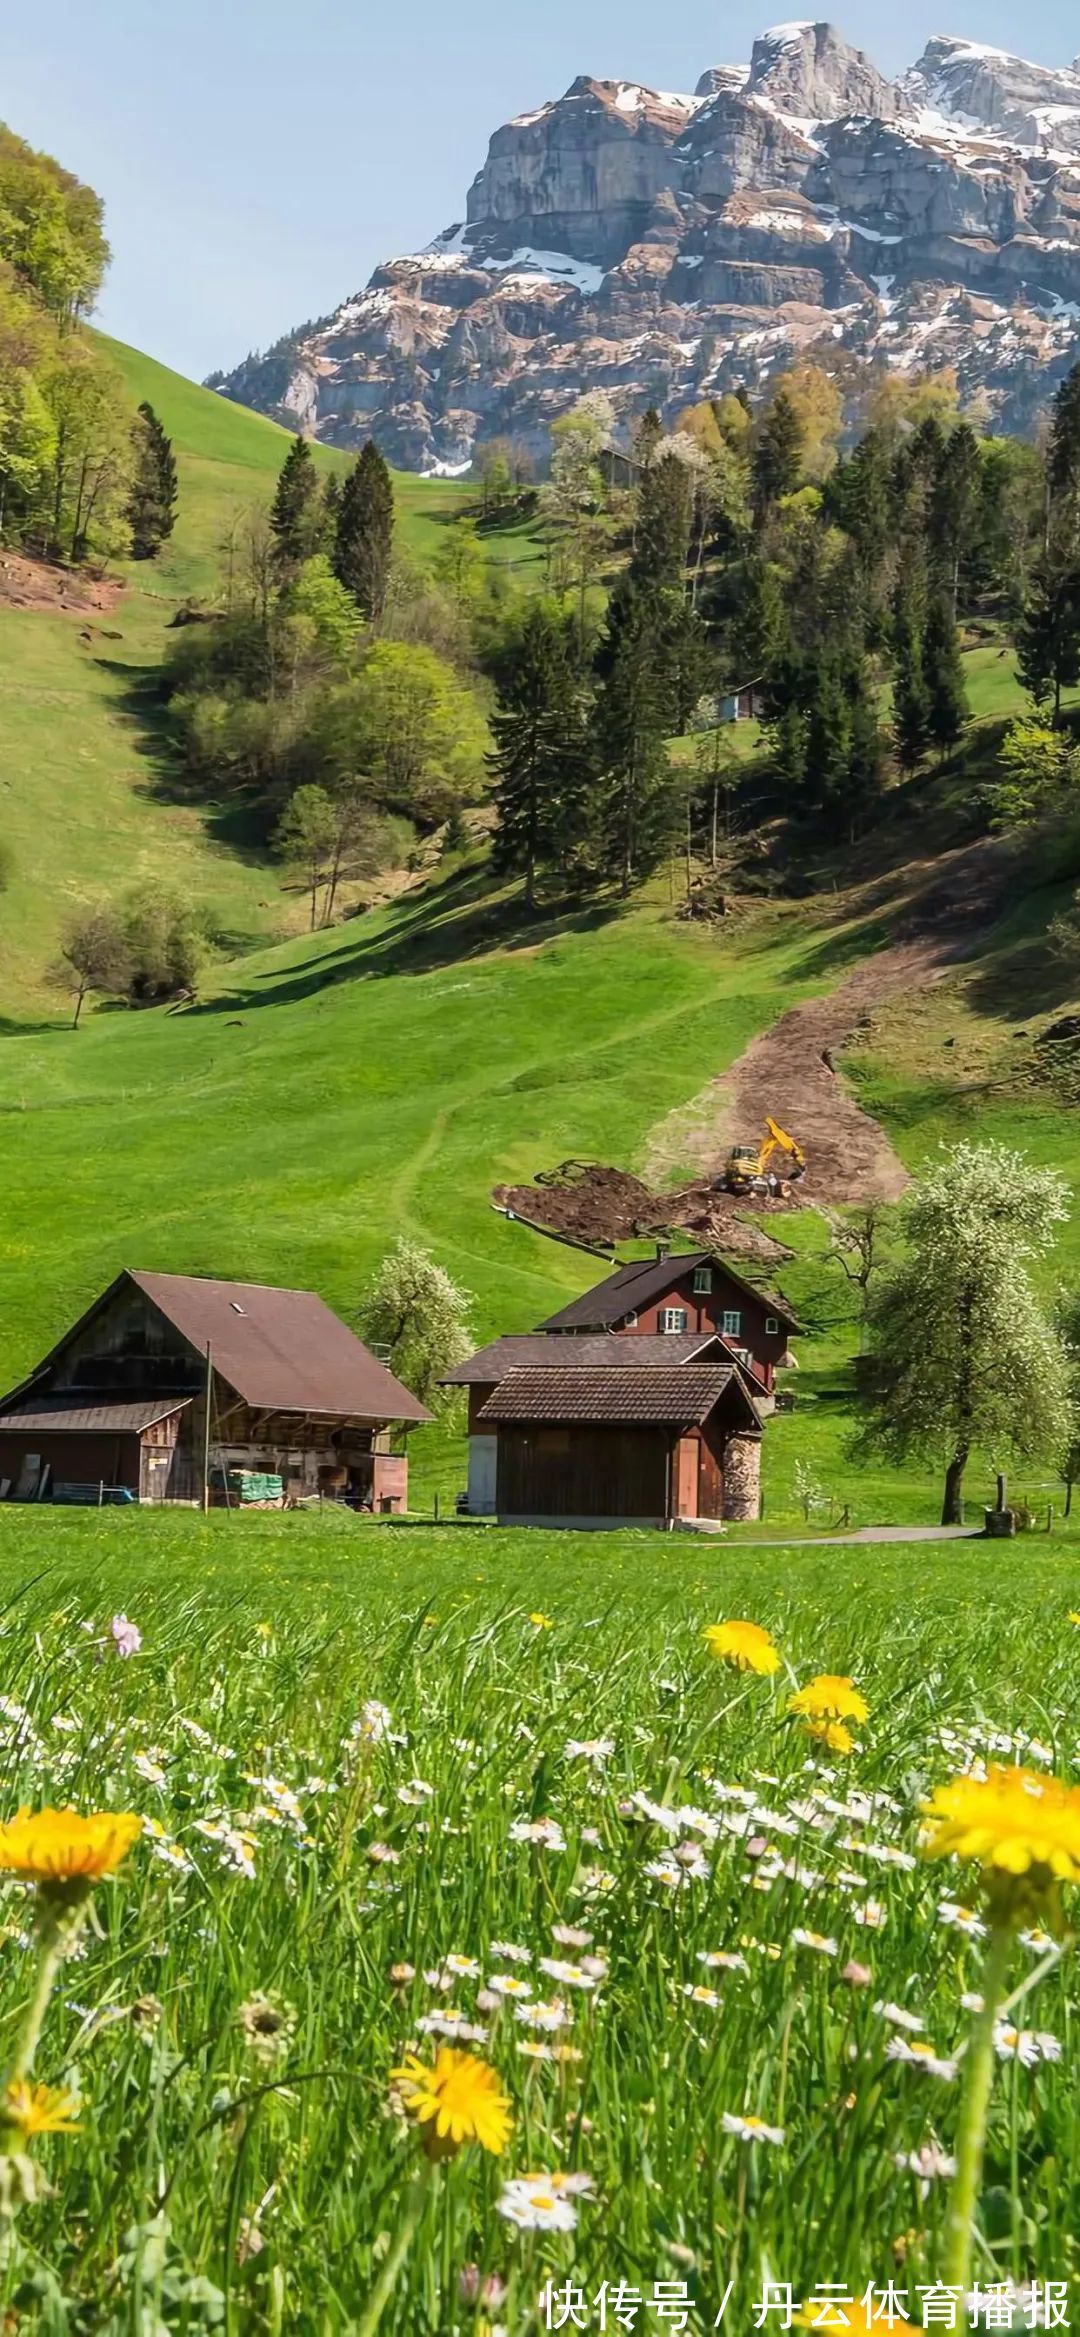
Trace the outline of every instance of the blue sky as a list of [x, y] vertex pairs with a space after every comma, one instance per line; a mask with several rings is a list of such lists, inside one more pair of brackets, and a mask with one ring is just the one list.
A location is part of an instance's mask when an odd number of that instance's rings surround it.
[[[668, 10], [648, 0], [386, 0], [182, 0], [57, 0], [17, 10], [9, 0], [3, 45], [2, 112], [13, 128], [89, 180], [105, 198], [114, 259], [100, 313], [106, 328], [196, 378], [333, 306], [364, 283], [378, 259], [414, 249], [464, 210], [465, 193], [498, 123], [561, 92], [581, 71], [688, 90], [707, 66], [747, 56], [754, 32], [784, 13], [739, 1], [725, 8], [687, 0]], [[962, 34], [1050, 63], [1071, 63], [1080, 42], [1076, 0], [917, 0], [888, 14], [869, 0], [850, 0], [834, 20], [888, 72], [911, 62], [935, 30]]]

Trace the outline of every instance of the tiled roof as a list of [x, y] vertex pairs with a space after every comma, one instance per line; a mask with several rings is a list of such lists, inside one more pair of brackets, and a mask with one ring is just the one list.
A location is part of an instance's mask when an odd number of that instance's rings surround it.
[[664, 1294], [689, 1271], [699, 1266], [710, 1266], [777, 1316], [785, 1330], [796, 1332], [800, 1327], [788, 1304], [778, 1294], [751, 1283], [733, 1269], [715, 1250], [700, 1249], [686, 1252], [670, 1252], [667, 1256], [629, 1262], [550, 1317], [539, 1328], [546, 1332], [597, 1329], [620, 1322], [630, 1310], [639, 1312]]
[[135, 1271], [129, 1276], [199, 1355], [210, 1345], [214, 1370], [247, 1404], [255, 1409], [369, 1419], [380, 1423], [428, 1421], [432, 1415], [378, 1360], [315, 1293], [268, 1286]]
[[620, 1369], [683, 1365], [718, 1345], [718, 1336], [713, 1330], [698, 1333], [650, 1334], [585, 1333], [569, 1336], [539, 1332], [501, 1337], [445, 1374], [446, 1384], [483, 1384], [502, 1380], [510, 1370], [520, 1367], [573, 1369], [605, 1367]]
[[[669, 1368], [657, 1367], [643, 1369], [521, 1368], [512, 1370], [493, 1392], [478, 1415], [485, 1422], [623, 1423], [697, 1426], [707, 1417], [732, 1381], [742, 1388], [733, 1366], [691, 1363]], [[744, 1393], [747, 1411], [753, 1410]]]
[[53, 1433], [111, 1433], [138, 1432], [184, 1408], [191, 1398], [168, 1397], [78, 1403], [69, 1397], [52, 1405], [39, 1397], [24, 1410], [7, 1411], [0, 1416], [0, 1431], [32, 1434]]

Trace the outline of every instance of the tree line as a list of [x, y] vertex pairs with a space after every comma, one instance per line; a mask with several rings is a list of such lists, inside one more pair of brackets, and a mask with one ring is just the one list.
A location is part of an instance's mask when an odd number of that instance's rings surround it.
[[[719, 718], [725, 696], [751, 685], [764, 720], [765, 766], [779, 808], [826, 839], [852, 840], [877, 818], [891, 783], [955, 752], [970, 714], [962, 655], [965, 626], [977, 620], [1013, 643], [1034, 715], [1012, 726], [980, 810], [990, 826], [1041, 811], [1076, 777], [1076, 754], [1062, 723], [1062, 691], [1080, 679], [1080, 367], [1060, 387], [1042, 445], [994, 437], [962, 411], [952, 374], [874, 383], [855, 442], [845, 445], [845, 396], [832, 375], [807, 363], [784, 375], [756, 412], [742, 393], [687, 409], [669, 434], [647, 413], [628, 453], [612, 463], [613, 415], [595, 394], [556, 427], [550, 483], [542, 490], [554, 591], [526, 614], [499, 672], [492, 773], [497, 809], [495, 864], [522, 875], [529, 900], [541, 881], [633, 884], [684, 838], [713, 853], [726, 759]], [[699, 732], [696, 758], [673, 767], [667, 741], [688, 729]]]
[[105, 355], [80, 327], [97, 295], [108, 258], [99, 197], [47, 155], [39, 154], [0, 124], [0, 543], [46, 558], [99, 563], [128, 553], [151, 558], [171, 531], [177, 499], [172, 447], [149, 405], [134, 414], [124, 383]]

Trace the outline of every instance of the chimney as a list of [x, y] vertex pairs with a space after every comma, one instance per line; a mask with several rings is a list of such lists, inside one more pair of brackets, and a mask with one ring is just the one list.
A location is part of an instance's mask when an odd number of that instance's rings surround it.
[[658, 1241], [655, 1246], [656, 1262], [663, 1262], [670, 1256], [670, 1243]]

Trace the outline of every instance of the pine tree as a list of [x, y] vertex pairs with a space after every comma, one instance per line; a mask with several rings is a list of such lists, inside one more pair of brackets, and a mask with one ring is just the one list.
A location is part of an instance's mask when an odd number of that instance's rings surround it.
[[978, 437], [968, 424], [962, 422], [943, 442], [929, 494], [927, 514], [927, 541], [935, 569], [949, 596], [951, 619], [955, 623], [959, 599], [960, 574], [965, 561], [970, 558], [979, 515], [982, 464]]
[[142, 402], [132, 431], [133, 471], [127, 509], [134, 558], [143, 559], [153, 558], [174, 529], [178, 496], [177, 473], [172, 444], [151, 404]]
[[684, 618], [683, 596], [674, 591], [648, 591], [627, 571], [612, 593], [598, 659], [602, 680], [594, 710], [593, 735], [599, 774], [603, 864], [625, 893], [658, 865], [673, 838], [678, 813], [675, 785], [666, 744], [676, 722], [678, 671], [674, 645]]
[[945, 591], [937, 591], [931, 600], [926, 619], [922, 648], [923, 676], [927, 700], [927, 727], [929, 738], [939, 749], [943, 761], [959, 740], [970, 711], [957, 629], [950, 600]]
[[794, 492], [800, 481], [804, 449], [804, 432], [795, 404], [786, 388], [781, 384], [759, 426], [752, 459], [752, 485], [754, 508], [759, 521], [767, 516], [782, 498]]
[[1017, 635], [1018, 663], [1022, 682], [1038, 707], [1052, 702], [1055, 728], [1060, 722], [1062, 690], [1080, 681], [1080, 565], [1064, 565], [1052, 555], [1043, 560], [1036, 571]]
[[269, 522], [274, 540], [274, 562], [279, 571], [291, 573], [319, 549], [321, 498], [311, 445], [298, 434], [293, 440], [281, 469], [270, 511]]
[[1047, 454], [1048, 538], [1064, 556], [1076, 550], [1080, 536], [1080, 364], [1076, 364], [1059, 388], [1054, 401], [1051, 435]]
[[920, 594], [912, 589], [901, 594], [896, 607], [893, 632], [894, 673], [893, 688], [895, 732], [900, 760], [905, 771], [913, 772], [924, 758], [930, 743], [930, 702], [924, 667], [924, 614]]
[[491, 720], [496, 746], [487, 760], [495, 790], [496, 822], [492, 858], [497, 873], [522, 873], [526, 905], [535, 906], [538, 875], [543, 868], [557, 868], [565, 877], [585, 840], [588, 821], [590, 768], [587, 736], [567, 622], [538, 602], [526, 615], [516, 656], [500, 688], [498, 706]]
[[373, 623], [378, 623], [385, 602], [393, 540], [394, 518], [393, 489], [389, 470], [373, 440], [367, 441], [347, 478], [341, 498], [333, 563], [338, 580], [351, 592], [365, 616]]
[[330, 472], [326, 478], [322, 492], [322, 501], [318, 534], [318, 548], [332, 560], [335, 553], [342, 492], [341, 480], [337, 472]]

